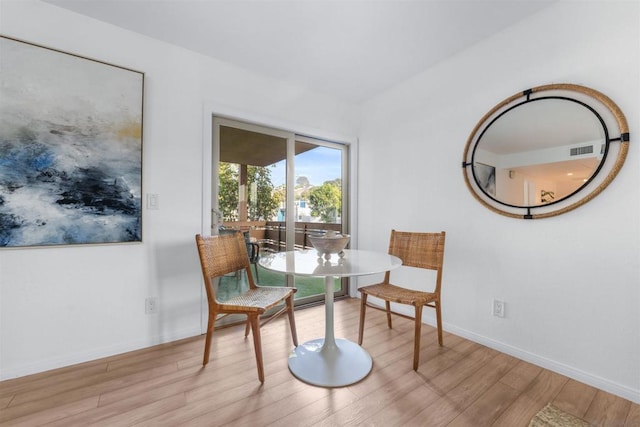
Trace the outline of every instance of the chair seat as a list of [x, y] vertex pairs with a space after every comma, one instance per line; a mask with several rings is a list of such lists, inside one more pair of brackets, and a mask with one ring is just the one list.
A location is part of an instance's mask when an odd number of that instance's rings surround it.
[[423, 305], [429, 302], [437, 300], [437, 295], [434, 293], [403, 288], [392, 284], [387, 284], [382, 283], [374, 285], [366, 286], [359, 288], [359, 291], [367, 294], [371, 296], [397, 303], [413, 305]]
[[238, 311], [246, 312], [253, 308], [257, 312], [262, 312], [276, 305], [291, 294], [295, 292], [294, 288], [286, 287], [258, 287], [254, 289], [250, 289], [244, 293], [233, 297], [225, 301], [220, 303], [221, 309], [225, 311], [234, 311], [238, 308]]

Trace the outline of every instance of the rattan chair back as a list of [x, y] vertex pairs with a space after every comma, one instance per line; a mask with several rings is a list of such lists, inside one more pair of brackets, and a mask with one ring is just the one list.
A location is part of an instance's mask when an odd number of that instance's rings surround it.
[[240, 232], [236, 233], [205, 237], [201, 236], [196, 236], [197, 245], [200, 256], [202, 270], [205, 280], [223, 276], [249, 267], [249, 261], [244, 238]]
[[437, 274], [434, 292], [439, 294], [440, 290], [445, 244], [445, 232], [434, 233], [414, 232], [405, 232], [392, 230], [389, 245], [389, 254], [396, 256], [402, 260], [402, 265], [412, 267], [432, 270], [436, 270]]
[[442, 267], [442, 263], [444, 254], [445, 232], [436, 233], [404, 232], [392, 230], [389, 247], [389, 253], [402, 259], [404, 266], [436, 270]]

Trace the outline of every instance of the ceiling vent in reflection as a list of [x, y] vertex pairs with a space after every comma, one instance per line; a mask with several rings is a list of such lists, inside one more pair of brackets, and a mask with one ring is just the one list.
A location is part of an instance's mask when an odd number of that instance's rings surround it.
[[589, 146], [575, 147], [570, 149], [570, 156], [575, 156], [579, 155], [592, 154], [593, 152], [593, 145], [587, 145]]

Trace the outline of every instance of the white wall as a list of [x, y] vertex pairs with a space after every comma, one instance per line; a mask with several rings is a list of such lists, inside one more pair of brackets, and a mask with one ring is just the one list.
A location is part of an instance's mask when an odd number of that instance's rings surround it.
[[[143, 244], [0, 250], [0, 378], [5, 379], [92, 359], [178, 338], [196, 335], [201, 332], [201, 278], [193, 236], [201, 231], [203, 179], [203, 111], [210, 105], [222, 106], [221, 110], [264, 120], [273, 124], [286, 123], [305, 131], [312, 129], [321, 137], [356, 134], [359, 109], [256, 74], [37, 1], [1, 1], [0, 6], [0, 34], [145, 72], [143, 193], [159, 193], [161, 209], [143, 212]], [[160, 312], [156, 315], [144, 315], [146, 296], [159, 296]]]
[[[388, 229], [448, 231], [443, 285], [444, 319], [446, 329], [640, 402], [640, 221], [639, 162], [640, 117], [639, 2], [567, 2], [560, 2], [441, 63], [366, 104], [360, 138], [359, 209], [360, 247], [383, 250], [387, 247]], [[574, 83], [592, 87], [610, 96], [623, 109], [630, 124], [631, 142], [628, 158], [618, 177], [602, 194], [578, 209], [561, 216], [535, 221], [516, 220], [495, 214], [476, 202], [465, 186], [461, 168], [463, 150], [469, 134], [483, 114], [505, 98], [529, 87], [558, 82]], [[502, 319], [490, 315], [491, 298], [506, 300], [506, 318]]]

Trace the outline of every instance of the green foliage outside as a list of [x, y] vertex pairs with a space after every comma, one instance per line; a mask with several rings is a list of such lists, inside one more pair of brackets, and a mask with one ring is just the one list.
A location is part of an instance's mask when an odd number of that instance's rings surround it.
[[[271, 167], [248, 166], [247, 171], [248, 221], [271, 220], [275, 217], [280, 206], [284, 204], [286, 194], [284, 185], [275, 189], [271, 179]], [[341, 214], [342, 191], [340, 179], [328, 181], [317, 187], [310, 187], [307, 177], [299, 177], [296, 182], [298, 187], [306, 189], [297, 195], [297, 199], [308, 200], [312, 216], [317, 217], [324, 223], [336, 223]], [[219, 207], [225, 221], [239, 221], [238, 210], [239, 192], [238, 188], [239, 176], [239, 165], [235, 164], [220, 162], [219, 167]], [[255, 191], [251, 190], [255, 183]]]
[[[247, 166], [248, 221], [267, 220], [272, 218], [276, 213], [282, 201], [282, 192], [274, 191], [274, 186], [271, 180], [271, 170], [269, 167]], [[239, 165], [235, 164], [220, 162], [219, 167], [219, 208], [223, 215], [224, 221], [239, 221], [238, 212], [239, 192], [238, 188], [239, 178]], [[255, 182], [255, 193], [251, 191], [252, 187]]]
[[333, 223], [337, 222], [337, 218], [341, 215], [341, 204], [342, 200], [341, 183], [340, 178], [332, 181], [327, 181], [321, 186], [312, 188], [309, 192], [309, 201], [312, 211], [312, 216], [320, 217], [323, 223]]
[[225, 221], [238, 221], [238, 213], [237, 209], [238, 205], [238, 186], [239, 178], [238, 165], [220, 162], [218, 174], [219, 178], [219, 208]]
[[269, 220], [275, 215], [280, 205], [281, 201], [278, 193], [274, 193], [274, 186], [271, 180], [271, 169], [267, 167], [248, 166], [248, 187], [250, 188], [255, 182], [256, 186], [256, 199], [252, 201], [253, 194], [249, 191], [249, 201], [248, 220]]

